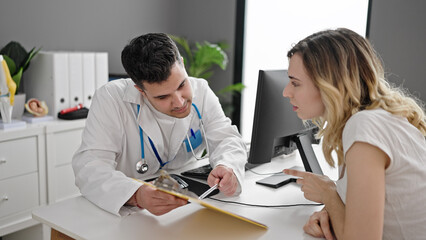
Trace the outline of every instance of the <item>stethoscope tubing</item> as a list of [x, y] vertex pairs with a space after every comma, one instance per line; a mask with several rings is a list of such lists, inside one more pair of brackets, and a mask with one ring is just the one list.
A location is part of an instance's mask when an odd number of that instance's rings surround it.
[[[141, 152], [141, 157], [143, 162], [139, 161], [136, 166], [137, 173], [138, 172], [142, 174], [148, 171], [148, 166], [145, 159], [144, 143], [143, 136], [143, 132], [142, 128], [138, 125], [139, 129], [140, 136]], [[192, 104], [192, 105], [196, 111], [198, 117], [200, 121], [201, 129], [203, 133], [206, 143], [207, 153], [210, 153], [209, 146], [204, 127], [204, 125], [201, 114], [200, 113], [197, 106], [193, 103]], [[155, 145], [149, 136], [148, 135], [148, 139], [151, 146], [157, 159], [160, 164], [160, 169], [165, 166], [168, 162], [164, 163], [161, 159], [161, 158], [155, 146]], [[190, 140], [187, 133], [186, 133], [186, 137], [192, 153], [194, 157], [198, 160], [202, 159], [206, 157], [198, 158], [195, 153], [192, 145]], [[137, 108], [137, 113], [138, 115], [140, 110], [140, 106], [138, 103]]]

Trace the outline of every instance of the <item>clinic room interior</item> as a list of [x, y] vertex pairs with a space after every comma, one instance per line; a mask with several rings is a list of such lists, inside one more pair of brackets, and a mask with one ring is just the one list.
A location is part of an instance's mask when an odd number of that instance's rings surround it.
[[[226, 196], [222, 193], [203, 199], [184, 196], [191, 203], [160, 216], [153, 215], [139, 206], [121, 216], [114, 215], [85, 199], [76, 185], [72, 159], [80, 145], [95, 90], [108, 83], [128, 76], [121, 60], [122, 49], [135, 37], [149, 33], [164, 33], [173, 37], [186, 62], [188, 54], [178, 40], [185, 40], [194, 58], [198, 46], [212, 44], [222, 50], [224, 65], [215, 63], [207, 69], [212, 74], [197, 76], [207, 79], [209, 88], [217, 95], [225, 114], [236, 127], [249, 153], [254, 134], [261, 134], [263, 126], [253, 127], [261, 109], [259, 83], [260, 79], [276, 71], [287, 74], [289, 63], [287, 53], [298, 41], [315, 32], [328, 29], [347, 28], [368, 39], [383, 63], [386, 79], [396, 86], [401, 86], [420, 102], [426, 103], [426, 30], [426, 1], [374, 0], [326, 1], [234, 0], [142, 0], [137, 1], [89, 0], [60, 1], [50, 0], [16, 0], [0, 2], [0, 49], [12, 42], [17, 42], [29, 53], [31, 49], [35, 54], [29, 61], [29, 68], [23, 68], [21, 83], [15, 95], [14, 111], [19, 109], [19, 95], [24, 94], [20, 113], [12, 113], [10, 124], [6, 119], [7, 111], [2, 109], [0, 135], [0, 240], [31, 239], [37, 240], [58, 239], [170, 239], [318, 239], [306, 233], [302, 228], [313, 212], [322, 210], [323, 206], [305, 199], [296, 182], [281, 182], [271, 187], [257, 182], [276, 172], [296, 165], [306, 170], [312, 156], [318, 160], [311, 169], [315, 174], [315, 168], [335, 182], [338, 178], [338, 167], [329, 167], [322, 154], [320, 140], [311, 139], [306, 157], [299, 155], [302, 145], [294, 143], [293, 149], [284, 154], [280, 153], [259, 162], [249, 159], [245, 169], [244, 188], [240, 196]], [[93, 60], [90, 71], [95, 77], [89, 81], [80, 77], [78, 89], [72, 82], [72, 56], [77, 54], [84, 65], [85, 58]], [[204, 165], [209, 159], [197, 160], [192, 164], [171, 172], [176, 174]], [[206, 179], [189, 178], [189, 186], [194, 180], [202, 183], [200, 193], [212, 194]], [[140, 177], [137, 181], [148, 179], [139, 165], [136, 169]], [[283, 87], [279, 92], [284, 104], [291, 104], [283, 95]], [[69, 82], [62, 82], [55, 74], [69, 77]], [[59, 61], [62, 56], [69, 56], [67, 64]], [[268, 110], [280, 112], [274, 104]], [[36, 66], [43, 67], [47, 73], [36, 70]], [[80, 71], [80, 76], [86, 74], [84, 66]], [[67, 95], [64, 100], [59, 97], [63, 93]], [[79, 97], [70, 96], [78, 91]], [[203, 127], [200, 136], [206, 135]], [[197, 138], [191, 127], [191, 135]], [[151, 178], [161, 174], [157, 171]], [[66, 67], [69, 74], [63, 72]]]

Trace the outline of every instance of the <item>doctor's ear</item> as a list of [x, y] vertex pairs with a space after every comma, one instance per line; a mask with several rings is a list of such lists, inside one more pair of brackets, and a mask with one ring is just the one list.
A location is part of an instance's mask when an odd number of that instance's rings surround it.
[[144, 90], [139, 86], [135, 84], [134, 86], [139, 92], [143, 94], [143, 96], [146, 96]]

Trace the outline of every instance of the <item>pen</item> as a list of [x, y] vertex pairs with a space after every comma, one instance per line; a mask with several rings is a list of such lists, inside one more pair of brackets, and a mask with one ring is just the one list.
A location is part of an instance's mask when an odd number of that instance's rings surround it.
[[82, 108], [83, 106], [82, 104], [78, 104], [77, 106], [61, 110], [60, 113], [60, 114], [64, 114], [75, 111]]
[[216, 184], [209, 189], [201, 195], [200, 195], [198, 199], [201, 200], [208, 196], [210, 193], [216, 189], [217, 189], [218, 185], [218, 183]]
[[195, 140], [196, 137], [194, 132], [192, 128], [190, 129], [191, 133], [191, 134], [194, 138]]

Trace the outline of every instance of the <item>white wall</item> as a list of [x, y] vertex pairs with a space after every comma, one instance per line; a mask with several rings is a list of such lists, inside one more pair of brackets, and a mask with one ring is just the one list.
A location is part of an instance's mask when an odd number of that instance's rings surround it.
[[348, 0], [344, 1], [336, 0], [324, 0], [322, 1], [310, 0], [286, 1], [278, 0], [247, 0], [246, 5], [246, 24], [245, 28], [243, 70], [243, 83], [247, 86], [242, 95], [241, 131], [245, 141], [251, 141], [251, 135], [256, 95], [258, 74], [259, 69], [265, 70], [272, 69], [288, 69], [287, 51], [290, 50], [291, 46], [310, 34], [322, 30], [331, 28], [344, 27], [351, 29], [364, 36], [366, 31], [368, 0]]

